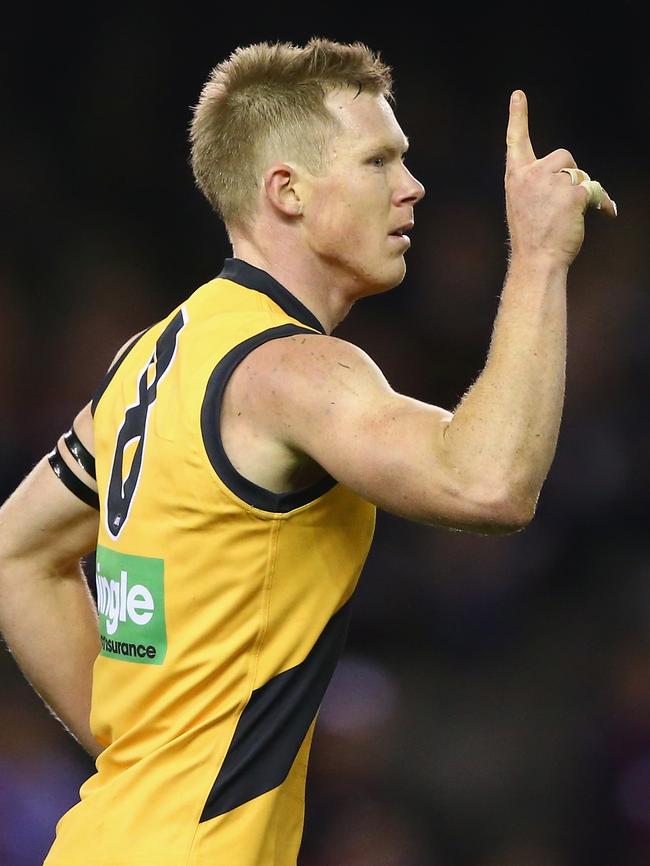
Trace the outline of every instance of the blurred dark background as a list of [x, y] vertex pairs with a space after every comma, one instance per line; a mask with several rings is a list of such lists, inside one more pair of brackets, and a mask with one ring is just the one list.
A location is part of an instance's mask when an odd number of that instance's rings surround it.
[[[237, 10], [198, 4], [17, 7], [5, 12], [0, 40], [0, 187], [2, 198], [0, 291], [0, 499], [8, 495], [92, 395], [118, 346], [218, 273], [229, 250], [223, 229], [192, 184], [185, 143], [191, 108], [212, 66], [240, 44], [279, 39], [302, 42], [312, 35], [369, 43], [395, 70], [398, 119], [412, 142], [408, 165], [429, 191], [418, 210], [406, 281], [392, 293], [359, 303], [336, 334], [356, 342], [378, 362], [395, 389], [452, 410], [483, 367], [505, 268], [506, 244], [502, 182], [508, 97], [517, 86], [529, 96], [531, 134], [538, 156], [563, 145], [608, 189], [620, 208], [616, 224], [590, 211], [584, 247], [570, 274], [567, 399], [557, 453], [531, 527], [504, 539], [450, 533], [379, 514], [376, 539], [356, 597], [348, 648], [324, 704], [313, 750], [301, 866], [648, 866], [650, 862], [650, 544], [648, 540], [650, 301], [647, 48], [637, 3], [620, 2], [597, 11], [591, 5], [449, 7], [313, 6]], [[0, 866], [39, 865], [60, 815], [73, 801], [92, 764], [42, 707], [3, 648], [0, 660]]]

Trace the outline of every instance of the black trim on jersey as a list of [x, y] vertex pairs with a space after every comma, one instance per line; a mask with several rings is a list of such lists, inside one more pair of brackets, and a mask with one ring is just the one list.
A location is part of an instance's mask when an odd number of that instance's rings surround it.
[[[179, 335], [186, 324], [185, 307], [181, 306], [158, 337], [148, 362], [141, 371], [136, 386], [137, 400], [126, 408], [116, 436], [106, 497], [106, 525], [112, 537], [118, 538], [128, 518], [143, 466], [146, 431], [151, 409], [157, 398], [158, 387], [166, 375], [176, 356]], [[124, 453], [128, 443], [136, 442], [128, 474], [124, 477]]]
[[48, 455], [48, 460], [54, 472], [64, 485], [75, 495], [86, 504], [99, 511], [99, 499], [98, 494], [85, 484], [82, 480], [78, 478], [66, 463], [62, 457], [57, 445]]
[[265, 294], [278, 304], [288, 315], [304, 324], [325, 334], [324, 327], [313, 313], [297, 298], [265, 271], [259, 269], [240, 259], [234, 258], [227, 258], [219, 277], [230, 280], [241, 285]]
[[127, 345], [111, 367], [109, 369], [105, 375], [91, 402], [91, 413], [94, 417], [98, 402], [107, 388], [122, 362], [131, 350], [147, 332], [150, 329], [148, 328], [138, 335]]
[[85, 447], [72, 427], [69, 432], [64, 435], [64, 440], [70, 452], [74, 457], [77, 462], [86, 472], [90, 476], [96, 480], [96, 466], [94, 457]]
[[344, 646], [350, 617], [351, 605], [349, 600], [329, 621], [305, 660], [296, 666], [277, 675], [264, 685], [254, 691], [239, 720], [230, 746], [205, 804], [199, 822], [204, 822], [227, 812], [279, 786], [287, 776], [321, 703]]
[[201, 429], [204, 446], [214, 470], [230, 490], [247, 503], [262, 510], [278, 513], [285, 513], [311, 502], [331, 489], [338, 482], [328, 474], [315, 484], [296, 492], [276, 493], [263, 488], [241, 475], [232, 464], [226, 454], [220, 434], [220, 416], [223, 394], [227, 383], [237, 365], [254, 349], [270, 340], [301, 333], [314, 334], [311, 330], [292, 324], [286, 324], [268, 329], [242, 342], [225, 355], [212, 372], [207, 385], [201, 411]]

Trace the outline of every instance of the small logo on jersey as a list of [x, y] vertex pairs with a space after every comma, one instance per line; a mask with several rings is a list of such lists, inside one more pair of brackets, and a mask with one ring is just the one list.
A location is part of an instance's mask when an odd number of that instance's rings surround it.
[[98, 546], [96, 560], [96, 581], [100, 631], [101, 655], [136, 663], [160, 665], [165, 658], [167, 646], [166, 627], [164, 613], [164, 561], [160, 559], [124, 554]]

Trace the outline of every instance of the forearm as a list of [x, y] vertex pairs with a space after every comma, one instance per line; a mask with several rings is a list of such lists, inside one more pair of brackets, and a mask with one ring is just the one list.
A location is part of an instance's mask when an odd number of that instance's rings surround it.
[[102, 750], [91, 734], [89, 720], [93, 663], [100, 649], [95, 606], [78, 563], [56, 568], [26, 559], [22, 561], [2, 559], [0, 563], [0, 629], [8, 646], [27, 679], [55, 714], [89, 753], [95, 757]]
[[531, 516], [555, 452], [564, 398], [566, 355], [566, 266], [553, 266], [543, 260], [513, 260], [504, 286], [485, 368], [456, 410], [444, 436], [451, 466], [471, 485], [482, 486], [500, 493], [518, 513]]

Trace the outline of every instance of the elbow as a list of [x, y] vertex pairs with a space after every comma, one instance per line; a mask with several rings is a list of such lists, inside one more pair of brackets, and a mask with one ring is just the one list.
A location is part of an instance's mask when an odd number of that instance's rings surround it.
[[497, 497], [493, 496], [483, 503], [485, 518], [490, 534], [501, 535], [508, 535], [522, 531], [531, 523], [535, 515], [537, 500], [515, 494], [509, 490]]
[[498, 535], [507, 535], [514, 534], [523, 530], [530, 524], [535, 514], [537, 498], [526, 495], [522, 495], [521, 491], [513, 491], [512, 486], [504, 486], [492, 485], [488, 488], [474, 488], [471, 494], [466, 495], [467, 513], [472, 515], [474, 525], [464, 527], [481, 534]]
[[535, 503], [518, 501], [514, 496], [478, 495], [474, 492], [472, 496], [460, 497], [456, 504], [453, 515], [448, 513], [443, 518], [439, 513], [423, 522], [433, 526], [439, 526], [458, 531], [482, 535], [511, 535], [524, 530], [531, 522], [535, 513]]
[[484, 535], [509, 535], [522, 531], [530, 524], [535, 514], [537, 497], [522, 496], [520, 491], [514, 492], [511, 486], [492, 484], [488, 486], [484, 484], [459, 486], [449, 490], [442, 507], [439, 498], [435, 504], [435, 511], [420, 519], [428, 525], [438, 526], [453, 530]]

